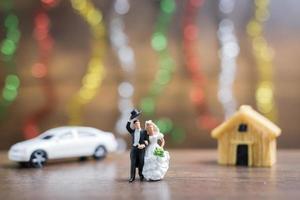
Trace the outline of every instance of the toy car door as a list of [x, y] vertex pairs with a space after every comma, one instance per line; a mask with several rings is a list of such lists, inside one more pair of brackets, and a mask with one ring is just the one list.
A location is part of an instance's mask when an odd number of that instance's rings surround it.
[[88, 156], [93, 155], [94, 151], [95, 151], [96, 145], [98, 139], [95, 134], [95, 133], [88, 132], [87, 130], [79, 130], [77, 131], [78, 141], [78, 148], [81, 150], [82, 156]]
[[72, 130], [68, 130], [64, 132], [63, 132], [56, 137], [58, 138], [55, 138], [55, 143], [53, 148], [52, 146], [52, 154], [54, 158], [64, 158], [73, 157], [75, 156], [74, 149], [76, 149], [76, 145], [74, 143], [74, 134]]

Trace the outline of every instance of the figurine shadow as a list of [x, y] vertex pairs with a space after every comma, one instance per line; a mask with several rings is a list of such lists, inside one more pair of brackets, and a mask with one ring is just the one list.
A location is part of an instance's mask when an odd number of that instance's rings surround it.
[[161, 179], [157, 180], [151, 180], [151, 179], [148, 181], [145, 182], [158, 182], [163, 181]]
[[[151, 183], [152, 182], [159, 182], [163, 180], [152, 180], [146, 181], [148, 180], [140, 181], [139, 178], [136, 178], [134, 182], [138, 182], [142, 183], [146, 182], [144, 183], [149, 182]], [[128, 179], [130, 178], [118, 178], [114, 180], [117, 182], [121, 182], [119, 183], [128, 182]]]

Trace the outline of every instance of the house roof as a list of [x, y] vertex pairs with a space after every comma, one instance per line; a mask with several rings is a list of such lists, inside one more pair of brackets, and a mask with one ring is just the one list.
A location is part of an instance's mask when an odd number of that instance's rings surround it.
[[261, 126], [268, 130], [268, 133], [275, 137], [279, 136], [281, 133], [281, 129], [271, 121], [256, 111], [250, 106], [246, 105], [242, 105], [236, 113], [231, 117], [220, 125], [214, 129], [212, 130], [211, 134], [213, 138], [217, 138], [229, 127], [234, 126], [237, 120], [241, 118], [248, 119]]

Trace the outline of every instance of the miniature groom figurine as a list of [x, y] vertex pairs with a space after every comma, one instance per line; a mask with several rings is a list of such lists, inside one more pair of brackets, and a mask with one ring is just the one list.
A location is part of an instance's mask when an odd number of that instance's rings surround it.
[[130, 156], [131, 163], [130, 176], [129, 182], [133, 182], [135, 180], [136, 168], [138, 168], [139, 178], [140, 176], [140, 181], [144, 181], [144, 177], [142, 173], [144, 164], [145, 150], [146, 147], [149, 143], [149, 137], [146, 130], [142, 129], [141, 128], [140, 121], [139, 123], [138, 116], [142, 113], [136, 109], [134, 109], [131, 113], [130, 119], [127, 123], [126, 127], [132, 138], [132, 142]]

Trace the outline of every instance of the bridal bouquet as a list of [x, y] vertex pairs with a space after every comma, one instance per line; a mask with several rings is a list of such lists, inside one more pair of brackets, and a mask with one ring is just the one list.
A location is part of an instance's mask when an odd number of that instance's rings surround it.
[[160, 157], [164, 157], [164, 152], [163, 148], [159, 147], [156, 147], [154, 151], [154, 155]]

